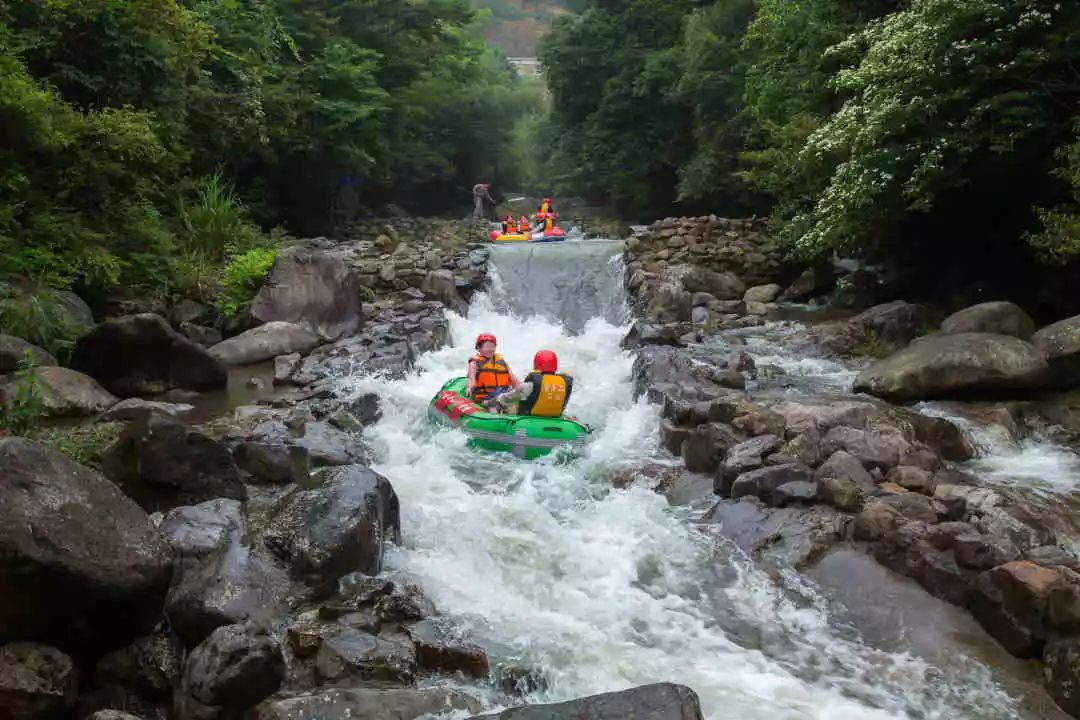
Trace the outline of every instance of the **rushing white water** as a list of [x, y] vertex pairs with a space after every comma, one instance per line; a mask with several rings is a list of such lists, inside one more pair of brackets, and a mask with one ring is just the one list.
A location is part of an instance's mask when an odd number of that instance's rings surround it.
[[[484, 644], [496, 666], [511, 664], [540, 671], [548, 684], [529, 700], [558, 700], [658, 681], [682, 682], [700, 693], [708, 719], [747, 719], [1016, 718], [1015, 705], [979, 663], [960, 656], [938, 669], [915, 657], [868, 648], [851, 628], [834, 628], [827, 605], [810, 584], [793, 572], [777, 578], [760, 571], [707, 528], [695, 525], [689, 508], [671, 508], [663, 497], [642, 486], [613, 490], [613, 473], [639, 468], [657, 454], [657, 408], [631, 399], [631, 356], [618, 348], [625, 331], [623, 299], [598, 279], [622, 287], [617, 244], [602, 250], [584, 243], [557, 248], [566, 253], [562, 265], [588, 267], [589, 282], [545, 283], [545, 269], [560, 263], [530, 263], [528, 247], [495, 248], [492, 255], [493, 293], [475, 298], [466, 317], [450, 315], [452, 344], [420, 358], [416, 373], [401, 382], [359, 377], [346, 380], [345, 391], [379, 393], [386, 417], [367, 433], [379, 458], [376, 469], [390, 478], [402, 502], [404, 545], [389, 553], [389, 565], [417, 576], [442, 611], [455, 617], [472, 637]], [[531, 462], [469, 450], [461, 433], [432, 425], [426, 420], [427, 403], [446, 379], [462, 374], [478, 332], [493, 332], [513, 369], [524, 374], [537, 348], [557, 351], [562, 369], [576, 376], [571, 412], [597, 428], [586, 456], [569, 463], [548, 459]], [[583, 323], [577, 310], [566, 311], [582, 287], [594, 288], [589, 319]], [[526, 284], [529, 302], [521, 304], [521, 267], [533, 267]]]

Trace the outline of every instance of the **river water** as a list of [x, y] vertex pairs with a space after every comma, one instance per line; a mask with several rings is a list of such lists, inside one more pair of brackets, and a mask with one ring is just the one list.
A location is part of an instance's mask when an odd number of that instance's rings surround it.
[[[658, 408], [631, 399], [631, 355], [619, 349], [627, 327], [620, 242], [589, 242], [492, 248], [490, 293], [476, 295], [466, 316], [450, 315], [451, 344], [420, 358], [416, 372], [402, 382], [355, 376], [345, 381], [346, 392], [378, 392], [386, 417], [367, 432], [378, 459], [375, 468], [391, 479], [401, 500], [404, 544], [389, 551], [388, 565], [417, 577], [439, 607], [487, 649], [494, 667], [529, 667], [543, 676], [545, 684], [526, 699], [532, 702], [555, 701], [664, 680], [694, 687], [710, 720], [842, 720], [1051, 717], [1030, 704], [1031, 673], [1004, 674], [990, 663], [1003, 654], [973, 626], [954, 627], [967, 616], [919, 593], [926, 606], [890, 623], [889, 632], [865, 634], [860, 627], [860, 595], [895, 603], [900, 594], [882, 595], [879, 569], [836, 582], [828, 573], [804, 576], [761, 569], [708, 528], [694, 523], [712, 499], [675, 507], [644, 485], [615, 490], [611, 478], [662, 457], [656, 432]], [[468, 450], [462, 433], [428, 424], [427, 402], [448, 378], [462, 375], [477, 333], [493, 332], [513, 370], [523, 375], [540, 347], [557, 351], [562, 369], [576, 376], [571, 412], [597, 429], [586, 456], [571, 462], [546, 459], [532, 463]], [[782, 356], [775, 329], [747, 334], [746, 345], [761, 366], [778, 368], [776, 384], [791, 392], [842, 391], [849, 367]], [[922, 652], [914, 636], [931, 634], [934, 652]], [[490, 689], [483, 697], [494, 707], [509, 701]], [[863, 593], [851, 582], [873, 582], [877, 592]]]

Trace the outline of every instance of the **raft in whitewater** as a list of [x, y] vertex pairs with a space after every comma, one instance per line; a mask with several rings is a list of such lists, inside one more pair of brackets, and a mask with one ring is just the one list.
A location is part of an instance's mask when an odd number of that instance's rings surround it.
[[555, 418], [497, 414], [489, 412], [465, 397], [467, 378], [456, 378], [447, 382], [429, 404], [429, 416], [435, 421], [461, 428], [469, 438], [469, 446], [488, 451], [512, 453], [517, 457], [529, 460], [544, 456], [559, 448], [567, 448], [573, 455], [582, 452], [592, 430], [589, 426], [567, 416]]
[[493, 231], [490, 235], [492, 241], [498, 243], [525, 242], [558, 242], [566, 239], [566, 233], [560, 226], [556, 226], [551, 230], [546, 232], [542, 231], [527, 233], [513, 233], [505, 234], [498, 231]]

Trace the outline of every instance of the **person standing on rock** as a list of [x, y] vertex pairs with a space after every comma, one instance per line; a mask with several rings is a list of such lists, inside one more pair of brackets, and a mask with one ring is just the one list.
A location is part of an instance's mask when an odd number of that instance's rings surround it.
[[479, 183], [473, 186], [474, 208], [474, 219], [484, 219], [488, 217], [486, 202], [494, 206], [495, 202], [490, 193], [489, 184], [483, 183]]
[[494, 335], [483, 333], [478, 336], [475, 347], [478, 352], [469, 360], [467, 378], [467, 394], [474, 402], [483, 403], [519, 386], [520, 384], [501, 355], [496, 353], [497, 341]]

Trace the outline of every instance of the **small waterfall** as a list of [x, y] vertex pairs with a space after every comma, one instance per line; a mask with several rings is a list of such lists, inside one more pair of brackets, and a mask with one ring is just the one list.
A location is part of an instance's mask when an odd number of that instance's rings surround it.
[[612, 325], [622, 325], [627, 321], [629, 314], [624, 286], [623, 242], [619, 241], [566, 241], [558, 243], [505, 245], [494, 247], [489, 260], [489, 271], [492, 285], [491, 298], [495, 307], [522, 318], [539, 317], [561, 323], [571, 334], [581, 334], [590, 318], [602, 318]]

